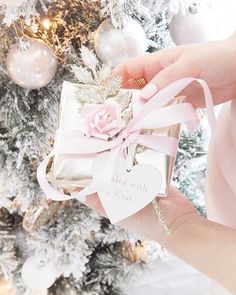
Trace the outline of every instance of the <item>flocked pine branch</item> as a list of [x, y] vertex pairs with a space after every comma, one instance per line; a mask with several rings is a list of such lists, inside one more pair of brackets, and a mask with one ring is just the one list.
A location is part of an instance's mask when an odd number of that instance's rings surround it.
[[40, 15], [39, 14], [36, 8], [36, 6], [39, 2], [41, 9], [46, 13], [47, 9], [45, 3], [46, 2], [50, 2], [50, 0], [9, 0], [11, 1], [6, 0], [2, 0], [0, 3], [0, 7], [1, 11], [5, 16], [2, 22], [6, 24], [6, 25], [10, 25], [15, 21], [21, 17], [23, 17], [28, 25], [34, 24], [33, 25], [33, 27], [36, 31], [35, 23], [34, 21], [36, 16]]
[[0, 276], [4, 277], [5, 280], [12, 280], [14, 275], [14, 273], [18, 265], [18, 261], [16, 255], [16, 236], [13, 234], [4, 230], [1, 230], [0, 233]]
[[[1, 166], [0, 182], [5, 183], [0, 189], [0, 196], [11, 198], [18, 196], [22, 201], [23, 212], [33, 199], [42, 193], [38, 186], [36, 179], [36, 169], [39, 162], [50, 150], [50, 144], [56, 124], [58, 100], [57, 93], [49, 87], [38, 91], [26, 91], [12, 84], [11, 87], [5, 88], [0, 99], [0, 113], [1, 117], [0, 128], [0, 168]], [[7, 80], [1, 80], [0, 84], [3, 88]]]
[[86, 265], [89, 261], [89, 257], [92, 253], [96, 245], [95, 238], [95, 233], [99, 231], [100, 227], [99, 216], [92, 210], [76, 201], [71, 201], [62, 206], [56, 213], [51, 221], [46, 225], [41, 227], [33, 232], [27, 237], [28, 249], [36, 255], [46, 262], [50, 261], [56, 264], [58, 270], [61, 270], [61, 275], [68, 278], [71, 274], [76, 280], [81, 279], [86, 269]]
[[[167, 0], [154, 1], [146, 0], [130, 0], [124, 1], [116, 0], [123, 4], [123, 10], [126, 15], [135, 19], [142, 25], [146, 34], [149, 46], [149, 51], [158, 50], [165, 47], [169, 47], [173, 45], [171, 38], [169, 34], [168, 28], [171, 18], [170, 19], [169, 1]], [[110, 12], [112, 8], [108, 0], [102, 0], [102, 4], [104, 8], [105, 15], [113, 14], [116, 15], [116, 11]], [[116, 7], [114, 5], [114, 10]]]
[[180, 141], [174, 172], [173, 180], [175, 181], [178, 187], [194, 204], [197, 208], [200, 213], [204, 215], [206, 214], [205, 209], [205, 191], [204, 186], [206, 167], [206, 158], [207, 154], [206, 152], [208, 137], [209, 136], [203, 127], [199, 127], [193, 134], [189, 134], [188, 130], [183, 129], [181, 133]]

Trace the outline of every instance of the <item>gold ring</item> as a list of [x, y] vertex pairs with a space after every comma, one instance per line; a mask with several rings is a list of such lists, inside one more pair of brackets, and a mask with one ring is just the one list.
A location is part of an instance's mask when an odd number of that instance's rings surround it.
[[139, 87], [142, 88], [145, 86], [146, 86], [147, 82], [145, 78], [144, 77], [141, 77], [134, 79], [135, 84]]

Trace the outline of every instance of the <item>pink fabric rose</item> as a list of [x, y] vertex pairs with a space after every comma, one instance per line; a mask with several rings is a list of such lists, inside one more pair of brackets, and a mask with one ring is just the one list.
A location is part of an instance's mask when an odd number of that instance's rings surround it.
[[87, 133], [92, 136], [106, 140], [110, 137], [114, 136], [121, 131], [124, 126], [124, 122], [121, 116], [122, 106], [117, 103], [112, 101], [108, 101], [101, 104], [85, 104], [81, 111], [81, 116], [84, 120], [86, 125]]

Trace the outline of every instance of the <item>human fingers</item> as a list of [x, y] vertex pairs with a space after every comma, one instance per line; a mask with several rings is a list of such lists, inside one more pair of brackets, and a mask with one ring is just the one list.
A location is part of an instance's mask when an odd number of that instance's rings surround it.
[[161, 50], [157, 52], [151, 53], [146, 53], [142, 55], [132, 58], [119, 65], [114, 68], [113, 73], [114, 76], [121, 76], [123, 81], [123, 88], [137, 88], [138, 86], [134, 83], [134, 79], [141, 78], [139, 77], [144, 77], [147, 82], [149, 81], [159, 72], [164, 68], [176, 61], [179, 55], [180, 49], [181, 48], [176, 47], [172, 48], [169, 48]]
[[144, 99], [148, 100], [149, 99], [159, 91], [161, 90], [173, 82], [179, 79], [190, 76], [191, 77], [198, 78], [199, 73], [198, 75], [197, 67], [194, 67], [189, 64], [188, 60], [184, 58], [180, 58], [179, 60], [165, 68], [156, 74], [142, 90], [141, 95]]

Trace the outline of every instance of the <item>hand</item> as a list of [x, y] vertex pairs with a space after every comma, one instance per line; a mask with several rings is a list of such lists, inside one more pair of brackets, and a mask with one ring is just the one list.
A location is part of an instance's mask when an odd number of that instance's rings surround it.
[[[200, 44], [193, 44], [164, 49], [154, 53], [149, 53], [130, 59], [122, 64], [118, 65], [114, 70], [114, 75], [122, 76], [124, 83], [123, 88], [137, 88], [134, 79], [143, 76], [149, 84], [143, 88], [142, 95], [143, 99], [148, 99], [153, 96], [156, 92], [162, 89], [174, 81], [188, 76], [205, 80], [210, 88], [214, 99], [215, 104], [221, 103], [236, 97], [236, 33], [232, 36], [224, 41], [211, 42]], [[204, 102], [202, 90], [199, 84], [194, 82], [182, 93], [187, 96], [187, 101], [191, 102], [196, 107], [204, 107]]]
[[[170, 191], [168, 196], [163, 198], [159, 197], [157, 198], [158, 202], [164, 213], [167, 223], [170, 227], [172, 231], [172, 235], [167, 236], [162, 228], [159, 223], [154, 209], [152, 204], [147, 205], [145, 208], [118, 223], [122, 227], [132, 232], [155, 241], [163, 245], [165, 245], [168, 239], [178, 230], [187, 223], [197, 219], [201, 219], [195, 208], [193, 206], [190, 201], [185, 198], [180, 191], [173, 187], [170, 187]], [[92, 194], [94, 195], [87, 196], [85, 203], [91, 208], [96, 211], [101, 215], [106, 216], [105, 212], [97, 194]]]
[[[140, 211], [119, 223], [118, 224], [132, 232], [136, 233], [144, 237], [154, 240], [185, 262], [224, 286], [235, 295], [236, 293], [235, 273], [231, 270], [236, 268], [236, 230], [204, 219], [197, 214], [195, 209], [189, 201], [183, 197], [181, 193], [172, 187], [171, 187], [169, 196], [159, 199], [159, 204], [162, 208], [169, 224], [172, 230], [172, 234], [168, 236], [165, 235], [156, 218], [155, 212], [151, 204], [150, 204]], [[105, 214], [97, 195], [92, 195], [87, 197], [86, 204], [93, 209], [104, 215]]]

